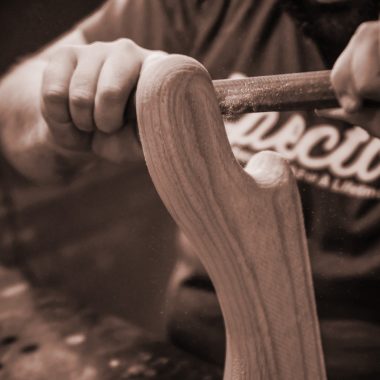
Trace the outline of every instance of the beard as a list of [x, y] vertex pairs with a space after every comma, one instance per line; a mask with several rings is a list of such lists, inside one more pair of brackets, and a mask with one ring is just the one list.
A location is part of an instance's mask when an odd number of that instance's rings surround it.
[[378, 19], [380, 7], [380, 0], [353, 0], [340, 3], [322, 4], [318, 3], [314, 0], [280, 0], [280, 3], [296, 22], [303, 32], [315, 42], [328, 66], [332, 65], [343, 50], [347, 45], [350, 39], [359, 25], [364, 22]]

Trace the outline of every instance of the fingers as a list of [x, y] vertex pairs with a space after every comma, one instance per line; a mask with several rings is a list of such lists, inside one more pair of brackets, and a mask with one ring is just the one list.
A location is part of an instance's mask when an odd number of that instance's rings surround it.
[[352, 78], [357, 94], [363, 99], [365, 98], [375, 100], [380, 100], [380, 23], [371, 23], [368, 27], [364, 28], [360, 35], [361, 37], [357, 37], [358, 40], [355, 47], [355, 54], [352, 54], [352, 58], [351, 69], [353, 74]]
[[334, 66], [331, 77], [332, 84], [338, 99], [342, 107], [346, 113], [352, 113], [358, 111], [362, 105], [363, 99], [380, 100], [380, 53], [379, 49], [380, 39], [380, 27], [378, 22], [368, 22], [363, 24], [358, 29], [347, 47], [340, 56]]
[[93, 54], [89, 54], [78, 60], [77, 66], [72, 76], [69, 91], [69, 104], [70, 114], [73, 122], [78, 129], [89, 132], [95, 130], [94, 111], [95, 99], [99, 74], [103, 64], [104, 60], [102, 55], [95, 51]]
[[61, 147], [73, 151], [89, 151], [91, 147], [91, 134], [81, 131], [74, 126], [72, 122], [63, 123], [55, 122], [50, 122], [49, 127], [50, 133], [53, 141]]
[[132, 125], [126, 125], [125, 127], [111, 134], [105, 133], [99, 131], [95, 132], [92, 144], [92, 151], [98, 156], [111, 162], [119, 164], [141, 160], [143, 160], [142, 150], [134, 134]]
[[376, 21], [363, 23], [358, 29], [343, 52], [334, 65], [331, 76], [332, 85], [341, 106], [341, 108], [326, 110], [319, 110], [315, 112], [320, 116], [340, 120], [365, 128], [373, 136], [380, 137], [380, 108], [365, 108], [363, 104], [365, 100], [380, 101], [380, 22]]
[[361, 109], [360, 112], [347, 112], [342, 108], [336, 108], [338, 109], [320, 110], [316, 110], [317, 115], [323, 117], [344, 121], [354, 125], [360, 126], [366, 129], [371, 135], [376, 137], [380, 137], [380, 132], [379, 128], [380, 122], [380, 110], [374, 109]]
[[134, 44], [129, 41], [125, 41], [114, 54], [109, 57], [105, 62], [102, 68], [98, 81], [95, 102], [95, 111], [94, 116], [96, 125], [99, 130], [105, 133], [111, 133], [116, 131], [122, 127], [124, 123], [124, 111], [130, 94], [132, 90], [136, 85], [142, 63], [142, 58], [141, 54], [134, 51], [135, 47], [130, 44]]
[[119, 163], [142, 157], [141, 149], [131, 127], [125, 127], [125, 109], [129, 98], [136, 85], [144, 61], [151, 56], [164, 56], [164, 52], [153, 52], [139, 47], [131, 41], [126, 39], [121, 39], [110, 43], [98, 42], [90, 45], [72, 46], [64, 46], [58, 49], [51, 56], [43, 76], [41, 106], [43, 115], [49, 128], [50, 134], [57, 145], [72, 150], [91, 150], [97, 155], [111, 161]]
[[352, 39], [347, 47], [339, 57], [334, 66], [331, 75], [331, 80], [334, 90], [339, 101], [343, 109], [347, 112], [354, 112], [361, 107], [361, 97], [357, 93], [352, 75], [352, 52], [355, 47], [354, 41]]
[[71, 117], [68, 105], [69, 95], [69, 88], [71, 79], [77, 63], [76, 55], [72, 48], [60, 49], [55, 55], [48, 64], [45, 70], [42, 83], [41, 96], [42, 94], [41, 104], [43, 115], [50, 121], [61, 123], [66, 123], [71, 121]]
[[48, 64], [43, 77], [41, 95], [41, 111], [48, 124], [51, 135], [54, 141], [63, 147], [72, 150], [88, 150], [90, 147], [90, 139], [88, 135], [79, 131], [73, 123], [69, 107], [69, 91], [71, 79], [77, 64], [77, 57], [74, 50], [70, 47], [61, 49], [58, 51]]

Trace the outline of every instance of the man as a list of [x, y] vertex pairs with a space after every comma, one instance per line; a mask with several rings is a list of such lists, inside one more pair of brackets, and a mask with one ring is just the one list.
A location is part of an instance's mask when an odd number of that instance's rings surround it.
[[[380, 100], [379, 57], [380, 27], [377, 21], [379, 2], [374, 0], [230, 0], [149, 1], [137, 0], [112, 0], [64, 37], [16, 68], [3, 79], [0, 89], [2, 101], [0, 113], [2, 149], [9, 162], [23, 174], [36, 180], [51, 181], [69, 177], [91, 164], [96, 156], [118, 163], [125, 163], [139, 150], [130, 127], [124, 125], [124, 109], [144, 62], [161, 54], [157, 50], [190, 55], [202, 62], [214, 78], [242, 75], [248, 76], [317, 70], [333, 67], [332, 82], [342, 108], [314, 113], [274, 113], [246, 115], [225, 125], [237, 159], [243, 164], [258, 150], [274, 149], [288, 158], [298, 179], [303, 204], [327, 369], [330, 379], [371, 379], [380, 377], [380, 309], [376, 301], [380, 275], [380, 241], [378, 231], [380, 218], [379, 189], [379, 110], [362, 108], [363, 99]], [[173, 281], [170, 335], [178, 345], [204, 358], [222, 364], [224, 352], [222, 320], [212, 285], [191, 250], [191, 244], [181, 237], [186, 254], [179, 264]], [[23, 93], [14, 95], [22, 85]]]

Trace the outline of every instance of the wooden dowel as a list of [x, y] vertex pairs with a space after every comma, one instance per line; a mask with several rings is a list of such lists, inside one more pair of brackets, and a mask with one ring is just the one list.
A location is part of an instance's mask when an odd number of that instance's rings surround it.
[[[252, 112], [256, 112], [309, 110], [340, 107], [332, 86], [330, 78], [331, 71], [321, 71], [298, 73], [274, 75], [235, 79], [214, 80], [213, 83], [220, 109], [222, 114], [228, 116]], [[371, 108], [380, 108], [380, 103], [372, 100], [364, 100], [363, 106]]]
[[222, 114], [227, 115], [232, 115], [250, 112], [283, 111], [338, 107], [339, 105], [332, 87], [330, 79], [330, 71], [318, 71], [314, 72], [274, 75], [237, 79], [214, 80], [213, 83]]
[[234, 158], [228, 141], [212, 83], [207, 71], [195, 60], [181, 56], [168, 56], [162, 60], [144, 64], [137, 90], [137, 115], [142, 145], [147, 165], [156, 189], [170, 213], [194, 246], [213, 281], [221, 306], [226, 326], [227, 344], [224, 380], [319, 380], [326, 379], [315, 305], [311, 273], [296, 182], [287, 163], [278, 154], [265, 152], [255, 155], [245, 172]]

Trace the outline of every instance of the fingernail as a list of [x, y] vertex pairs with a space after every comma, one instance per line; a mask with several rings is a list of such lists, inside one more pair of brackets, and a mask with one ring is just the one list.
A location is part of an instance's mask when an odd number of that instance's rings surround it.
[[360, 107], [360, 101], [356, 98], [351, 95], [347, 94], [345, 94], [340, 98], [340, 102], [342, 106], [346, 112], [351, 113], [356, 112]]

